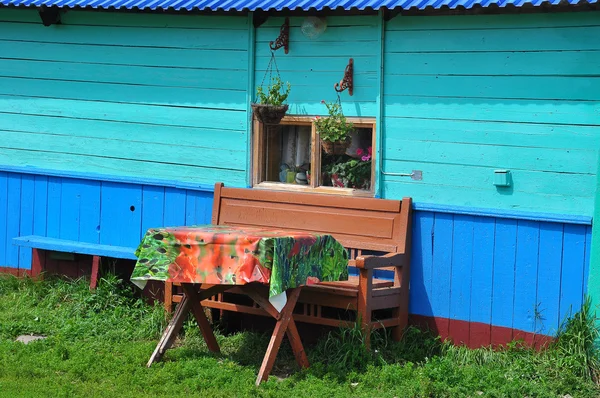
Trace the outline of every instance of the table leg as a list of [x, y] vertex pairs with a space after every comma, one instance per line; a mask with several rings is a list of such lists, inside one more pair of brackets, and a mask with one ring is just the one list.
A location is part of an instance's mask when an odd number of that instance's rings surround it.
[[[275, 361], [279, 349], [285, 333], [286, 333], [291, 320], [292, 320], [293, 310], [300, 294], [300, 288], [294, 288], [289, 291], [286, 305], [284, 307], [280, 313], [280, 316], [277, 322], [259, 372], [256, 382], [257, 387], [263, 381], [267, 380]], [[293, 339], [297, 342], [296, 346], [301, 343], [299, 339], [295, 339], [297, 335], [297, 330], [295, 330], [295, 335], [292, 330]]]
[[146, 366], [149, 367], [155, 362], [161, 359], [166, 350], [171, 346], [175, 338], [178, 334], [189, 311], [191, 303], [187, 295], [184, 295], [181, 302], [177, 305], [175, 313], [173, 317], [167, 326], [156, 348], [150, 358]]
[[[182, 286], [185, 296], [191, 300], [191, 309], [203, 336], [207, 344], [208, 348], [211, 352], [220, 353], [220, 349], [218, 343], [207, 318], [202, 305], [201, 306], [201, 301], [207, 297], [202, 298], [193, 284], [183, 283]], [[223, 289], [228, 288], [228, 286], [224, 286]]]

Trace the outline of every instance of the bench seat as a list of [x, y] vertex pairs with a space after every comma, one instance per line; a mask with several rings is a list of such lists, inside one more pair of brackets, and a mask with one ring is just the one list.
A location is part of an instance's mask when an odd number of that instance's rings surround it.
[[33, 249], [32, 268], [32, 274], [36, 275], [43, 271], [45, 267], [40, 251], [47, 251], [78, 254], [88, 255], [92, 256], [92, 271], [90, 283], [90, 288], [94, 289], [97, 283], [99, 268], [100, 257], [106, 257], [133, 260], [137, 259], [134, 253], [137, 248], [84, 242], [34, 235], [13, 238], [13, 245], [31, 248]]

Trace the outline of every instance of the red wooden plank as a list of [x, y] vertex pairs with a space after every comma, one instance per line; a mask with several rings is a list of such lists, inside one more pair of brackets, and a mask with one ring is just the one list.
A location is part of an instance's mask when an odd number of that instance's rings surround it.
[[449, 337], [455, 345], [469, 345], [470, 330], [469, 326], [469, 322], [458, 320], [451, 319], [449, 322]]
[[505, 345], [512, 340], [513, 332], [512, 328], [507, 328], [503, 327], [493, 326], [491, 332], [491, 342], [494, 347], [501, 345]]
[[477, 348], [490, 346], [491, 342], [491, 325], [477, 322], [471, 322], [470, 325], [470, 336], [469, 347], [473, 348]]

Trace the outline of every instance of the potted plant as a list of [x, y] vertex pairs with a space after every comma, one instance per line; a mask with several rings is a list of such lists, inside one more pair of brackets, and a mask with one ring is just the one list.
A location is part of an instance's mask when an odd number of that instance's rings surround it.
[[371, 153], [372, 149], [370, 146], [366, 151], [359, 147], [356, 152], [360, 159], [350, 158], [349, 160], [340, 162], [333, 163], [328, 166], [327, 171], [331, 178], [332, 186], [345, 188], [370, 189], [371, 165]]
[[285, 115], [289, 106], [283, 103], [286, 101], [292, 86], [288, 81], [284, 87], [284, 84], [278, 76], [274, 76], [265, 93], [261, 85], [257, 89], [258, 103], [252, 103], [251, 106], [254, 113], [259, 121], [264, 124], [279, 124], [281, 120]]
[[328, 110], [329, 117], [316, 117], [315, 120], [316, 129], [320, 136], [323, 150], [330, 155], [343, 155], [351, 143], [351, 138], [349, 134], [353, 128], [353, 124], [347, 121], [341, 109], [341, 104], [337, 103], [328, 103], [323, 100], [320, 102], [325, 104]]

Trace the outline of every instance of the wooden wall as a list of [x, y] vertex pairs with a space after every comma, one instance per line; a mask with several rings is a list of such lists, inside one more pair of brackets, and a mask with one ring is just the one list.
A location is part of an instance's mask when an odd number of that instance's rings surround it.
[[[414, 181], [407, 177], [383, 176], [384, 197], [412, 196], [416, 202], [585, 215], [592, 216], [600, 134], [598, 112], [600, 101], [600, 42], [596, 39], [600, 33], [600, 14], [596, 12], [580, 13], [422, 17], [396, 17], [386, 24], [384, 55], [384, 152], [383, 171], [390, 173], [409, 173], [413, 170], [423, 170], [423, 181]], [[496, 189], [492, 183], [494, 169], [510, 169], [513, 175], [513, 187]]]
[[[345, 69], [350, 57], [354, 59], [354, 83], [355, 87], [353, 96], [349, 96], [347, 91], [340, 94], [344, 113], [348, 116], [361, 116], [376, 117], [379, 112], [376, 101], [379, 91], [379, 59], [381, 55], [381, 22], [377, 16], [349, 16], [345, 17], [327, 17], [327, 29], [321, 36], [315, 39], [308, 38], [303, 35], [300, 28], [305, 17], [290, 17], [290, 41], [289, 54], [285, 54], [283, 49], [277, 50], [275, 54], [282, 81], [289, 81], [292, 85], [289, 100], [290, 107], [289, 114], [327, 115], [327, 109], [320, 101], [332, 102], [337, 100], [337, 95], [333, 88], [343, 77]], [[271, 55], [269, 43], [278, 37], [280, 28], [284, 21], [284, 17], [271, 17], [256, 30], [255, 69], [255, 85], [268, 84], [270, 77], [265, 75]]]
[[130, 247], [136, 249], [148, 228], [166, 226], [210, 224], [213, 192], [181, 189], [159, 186], [72, 178], [18, 173], [0, 172], [0, 266], [15, 267], [22, 269], [31, 269], [31, 250], [13, 245], [12, 239], [19, 236], [36, 235], [92, 243]]
[[211, 185], [219, 179], [232, 185], [245, 186], [246, 172], [248, 31], [247, 17], [124, 14], [70, 11], [62, 15], [63, 24], [43, 27], [35, 10], [0, 9], [0, 164], [12, 166], [29, 166], [60, 170], [189, 181]]

